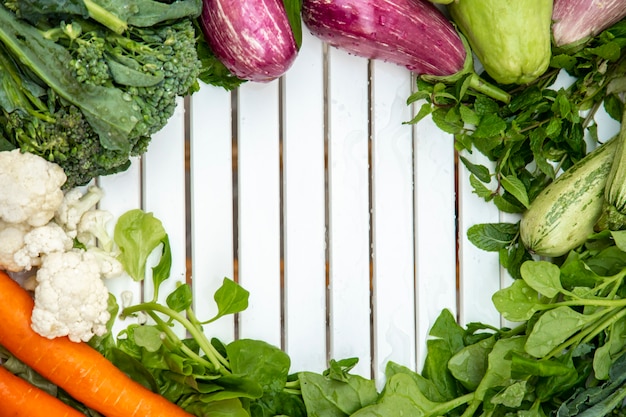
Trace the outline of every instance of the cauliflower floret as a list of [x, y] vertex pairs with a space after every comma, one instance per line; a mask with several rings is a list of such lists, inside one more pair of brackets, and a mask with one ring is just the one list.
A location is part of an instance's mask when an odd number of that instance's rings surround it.
[[122, 275], [125, 271], [123, 266], [121, 262], [116, 258], [117, 252], [108, 252], [97, 247], [88, 247], [86, 251], [95, 257], [99, 265], [102, 278], [107, 279], [114, 278]]
[[0, 152], [0, 164], [3, 168], [0, 172], [0, 219], [10, 223], [24, 223], [31, 226], [41, 226], [47, 224], [54, 216], [57, 209], [63, 200], [64, 195], [61, 187], [66, 181], [66, 175], [59, 165], [48, 161], [41, 157], [30, 153], [24, 153], [16, 149], [11, 151]]
[[83, 214], [77, 226], [77, 240], [86, 246], [91, 247], [96, 246], [108, 252], [112, 251], [114, 246], [114, 240], [107, 230], [108, 223], [112, 221], [114, 217], [112, 213], [108, 211], [99, 209], [96, 209], [88, 211]]
[[0, 220], [0, 268], [12, 272], [19, 272], [24, 270], [24, 266], [15, 260], [15, 254], [24, 247], [24, 238], [27, 232], [33, 229], [29, 226], [22, 223], [13, 224]]
[[79, 188], [72, 189], [66, 193], [59, 206], [54, 217], [57, 223], [63, 227], [72, 238], [76, 238], [78, 233], [77, 229], [83, 215], [90, 210], [95, 208], [104, 195], [103, 190], [96, 186], [90, 186], [84, 194]]
[[63, 252], [71, 250], [73, 246], [73, 241], [61, 227], [53, 222], [51, 222], [43, 226], [33, 228], [24, 235], [24, 244], [22, 248], [15, 252], [14, 259], [16, 264], [21, 265], [24, 270], [29, 270], [34, 266], [39, 266], [41, 263], [41, 256], [55, 252]]
[[77, 227], [77, 240], [85, 246], [90, 253], [94, 254], [100, 263], [101, 271], [103, 278], [113, 278], [121, 275], [124, 271], [123, 265], [117, 258], [120, 249], [115, 246], [114, 239], [107, 229], [108, 223], [115, 219], [113, 214], [105, 210], [95, 209], [87, 211], [83, 214]]
[[41, 335], [51, 339], [56, 337], [65, 336], [75, 342], [88, 341], [95, 335], [101, 336], [107, 332], [106, 325], [110, 318], [110, 314], [107, 309], [109, 293], [101, 278], [100, 266], [94, 255], [82, 250], [74, 250], [67, 252], [55, 252], [43, 257], [42, 264], [36, 275], [37, 284], [35, 290], [35, 303], [31, 318], [33, 330]]

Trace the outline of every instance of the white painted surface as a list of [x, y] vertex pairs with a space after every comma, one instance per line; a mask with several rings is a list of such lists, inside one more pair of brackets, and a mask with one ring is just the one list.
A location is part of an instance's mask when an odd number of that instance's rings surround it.
[[[173, 280], [192, 282], [198, 316], [206, 320], [216, 313], [213, 294], [225, 277], [235, 279], [251, 293], [249, 309], [235, 317], [226, 317], [204, 328], [207, 334], [228, 342], [237, 338], [258, 338], [281, 347], [291, 356], [293, 370], [323, 371], [329, 359], [359, 357], [358, 373], [382, 381], [384, 365], [389, 359], [416, 369], [422, 366], [425, 342], [430, 326], [444, 307], [450, 309], [462, 322], [499, 320], [490, 303], [490, 294], [504, 282], [495, 255], [472, 248], [465, 238], [466, 229], [474, 223], [498, 221], [500, 214], [474, 196], [467, 184], [467, 173], [457, 167], [452, 139], [426, 120], [416, 127], [403, 124], [412, 114], [405, 102], [414, 85], [409, 72], [391, 64], [368, 61], [325, 46], [305, 33], [303, 48], [294, 66], [283, 79], [265, 84], [247, 84], [233, 93], [206, 85], [181, 105], [169, 125], [155, 137], [148, 153], [127, 172], [99, 180], [107, 194], [102, 204], [118, 213], [140, 205], [162, 219], [171, 238], [174, 259]], [[114, 293], [130, 288], [139, 298], [141, 285], [122, 279], [109, 283]], [[187, 175], [185, 169], [185, 142], [190, 151]]]

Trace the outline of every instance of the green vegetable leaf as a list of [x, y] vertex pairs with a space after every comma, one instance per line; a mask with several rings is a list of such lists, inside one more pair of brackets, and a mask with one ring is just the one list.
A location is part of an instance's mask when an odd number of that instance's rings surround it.
[[357, 365], [359, 360], [355, 357], [356, 358], [348, 358], [337, 360], [332, 359], [330, 360], [328, 369], [323, 372], [323, 376], [336, 380], [340, 381], [347, 382], [350, 377], [350, 371]]
[[477, 247], [483, 250], [493, 252], [508, 248], [510, 246], [515, 242], [519, 234], [519, 223], [485, 223], [483, 224], [477, 224], [470, 227], [467, 232], [468, 240]]
[[158, 298], [159, 290], [161, 284], [170, 277], [171, 270], [172, 260], [171, 248], [169, 240], [169, 236], [166, 234], [162, 241], [163, 245], [162, 248], [162, 252], [158, 264], [152, 268], [152, 279], [154, 291], [154, 299]]
[[539, 306], [539, 294], [523, 280], [515, 280], [510, 286], [499, 290], [492, 295], [492, 300], [496, 308], [502, 315], [505, 319], [516, 322], [522, 322], [530, 319], [533, 315], [541, 306]]
[[154, 217], [153, 213], [147, 213], [140, 209], [134, 209], [126, 212], [120, 216], [115, 226], [114, 233], [114, 239], [120, 250], [120, 254], [118, 258], [124, 267], [124, 269], [135, 281], [142, 281], [145, 277], [147, 260], [151, 253], [161, 244], [167, 242], [167, 235], [161, 221]]
[[621, 250], [625, 252], [626, 252], [626, 230], [621, 230], [619, 231], [611, 231], [612, 236], [615, 241], [616, 246]]
[[302, 392], [303, 399], [307, 409], [308, 415], [315, 415], [333, 417], [344, 417], [349, 416], [361, 409], [375, 402], [378, 397], [378, 393], [374, 381], [362, 377], [357, 375], [346, 375], [345, 380], [339, 380], [310, 372], [300, 372], [298, 375]]
[[148, 325], [142, 325], [134, 328], [133, 334], [135, 343], [140, 347], [145, 349], [149, 352], [157, 352], [162, 345], [162, 341], [161, 336], [162, 332], [156, 326]]
[[494, 113], [488, 113], [481, 116], [480, 123], [474, 132], [474, 136], [477, 138], [489, 138], [498, 136], [502, 135], [505, 130], [507, 126], [504, 120], [502, 119]]
[[497, 340], [495, 336], [491, 336], [465, 347], [455, 354], [448, 362], [448, 368], [454, 377], [468, 390], [475, 391], [486, 372], [488, 361], [488, 356]]
[[446, 399], [452, 399], [459, 395], [458, 385], [448, 369], [447, 364], [451, 357], [464, 347], [464, 337], [465, 333], [452, 314], [448, 309], [443, 309], [435, 321], [429, 333], [430, 338], [427, 342], [427, 354], [424, 362], [422, 374], [425, 378], [429, 379], [437, 389], [442, 397]]
[[523, 337], [514, 337], [497, 340], [488, 356], [488, 363], [486, 372], [475, 392], [475, 399], [484, 399], [488, 391], [493, 388], [510, 386], [516, 382], [512, 377], [511, 360], [512, 354], [523, 352], [524, 343], [526, 339]]
[[562, 292], [563, 290], [560, 279], [560, 270], [558, 266], [552, 263], [545, 261], [528, 261], [522, 264], [520, 271], [522, 277], [528, 285], [539, 293], [551, 298]]
[[481, 181], [488, 184], [491, 180], [491, 174], [489, 170], [486, 166], [472, 163], [468, 159], [461, 155], [460, 154], [459, 158], [464, 165], [469, 171], [469, 172], [477, 177]]
[[505, 190], [512, 194], [518, 201], [524, 205], [524, 207], [528, 208], [530, 204], [529, 198], [525, 187], [522, 181], [511, 175], [500, 177], [500, 181]]
[[527, 381], [518, 381], [508, 386], [502, 391], [493, 396], [490, 400], [492, 404], [501, 404], [506, 407], [512, 408], [519, 407], [524, 399], [528, 393]]
[[244, 311], [248, 306], [249, 292], [232, 280], [224, 277], [222, 285], [215, 293], [214, 298], [218, 307], [218, 313], [212, 318], [203, 322], [203, 324], [208, 324], [228, 314], [235, 314]]
[[493, 200], [495, 193], [490, 189], [472, 173], [470, 176], [470, 185], [472, 186], [473, 192], [484, 200], [489, 201]]
[[540, 358], [546, 355], [552, 350], [558, 346], [571, 336], [596, 318], [592, 315], [586, 315], [578, 312], [567, 306], [561, 306], [552, 309], [542, 314], [535, 324], [525, 344], [525, 351], [535, 357]]
[[181, 312], [191, 307], [193, 302], [191, 287], [187, 284], [181, 284], [171, 293], [167, 296], [166, 300], [166, 304], [173, 310], [177, 312]]

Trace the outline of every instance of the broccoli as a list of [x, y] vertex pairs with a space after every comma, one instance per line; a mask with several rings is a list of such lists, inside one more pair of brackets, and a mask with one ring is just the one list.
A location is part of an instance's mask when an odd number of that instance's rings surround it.
[[[37, 24], [19, 19], [15, 13], [0, 5], [0, 25], [10, 24], [11, 30], [0, 29], [0, 138], [4, 147], [8, 141], [15, 147], [41, 156], [60, 165], [68, 177], [64, 189], [86, 184], [95, 177], [123, 171], [130, 165], [130, 157], [142, 155], [147, 149], [152, 135], [162, 129], [174, 112], [177, 98], [197, 91], [201, 64], [196, 49], [197, 28], [191, 15], [142, 27], [128, 25], [123, 33], [118, 33], [86, 16], [70, 13], [56, 13], [37, 18]], [[21, 38], [30, 38], [29, 42], [23, 42]]]
[[131, 132], [131, 136], [138, 139], [132, 145], [132, 153], [138, 155], [143, 153], [152, 135], [162, 129], [175, 111], [177, 97], [191, 94], [199, 89], [198, 76], [202, 67], [196, 51], [196, 28], [192, 20], [187, 19], [145, 28], [130, 27], [123, 36], [94, 23], [77, 19], [71, 23], [59, 22], [59, 26], [43, 32], [44, 36], [64, 45], [71, 55], [70, 68], [75, 77], [83, 83], [117, 88], [124, 92], [128, 98], [134, 102], [142, 117]]
[[[19, 68], [0, 43], [0, 83], [2, 92], [0, 118], [0, 135], [13, 146], [42, 157], [61, 166], [66, 174], [67, 180], [62, 188], [70, 189], [78, 185], [84, 185], [97, 176], [113, 174], [127, 169], [130, 164], [129, 153], [104, 148], [98, 136], [78, 107], [65, 103], [51, 90], [45, 91], [28, 79], [28, 75]], [[41, 97], [46, 97], [46, 102], [42, 101]]]

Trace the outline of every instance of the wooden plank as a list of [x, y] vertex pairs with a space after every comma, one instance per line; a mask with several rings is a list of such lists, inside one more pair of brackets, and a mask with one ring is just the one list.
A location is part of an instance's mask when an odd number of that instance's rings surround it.
[[[486, 252], [473, 245], [467, 238], [467, 230], [474, 225], [484, 223], [498, 223], [500, 219], [500, 213], [492, 202], [486, 202], [475, 194], [469, 182], [470, 174], [460, 161], [458, 168], [459, 247], [460, 266], [459, 281], [460, 301], [459, 320], [461, 324], [478, 321], [496, 326], [500, 324], [500, 317], [491, 300], [493, 293], [500, 289], [501, 283], [499, 258], [497, 252]], [[466, 153], [462, 155], [475, 164], [483, 164], [493, 171], [493, 164], [483, 155], [476, 152], [470, 154]]]
[[329, 250], [330, 356], [334, 359], [357, 357], [361, 360], [353, 372], [371, 377], [370, 280], [370, 230], [368, 138], [368, 64], [366, 60], [352, 56], [334, 48], [329, 50], [328, 135]]
[[284, 272], [285, 350], [290, 356], [293, 370], [308, 370], [320, 372], [327, 368], [326, 335], [326, 245], [325, 180], [324, 109], [323, 44], [306, 31], [303, 35], [303, 46], [294, 65], [284, 77], [284, 101], [283, 114], [285, 130], [283, 145], [284, 253]]
[[372, 197], [373, 284], [374, 344], [374, 377], [382, 387], [386, 363], [391, 360], [415, 368], [416, 349], [415, 338], [415, 287], [413, 221], [413, 160], [412, 127], [403, 123], [411, 118], [410, 107], [406, 105], [406, 99], [411, 93], [412, 77], [408, 71], [396, 65], [373, 61], [372, 66], [372, 167], [373, 184]]
[[239, 227], [238, 248], [239, 281], [243, 287], [251, 292], [249, 309], [240, 315], [240, 337], [260, 339], [277, 346], [282, 346], [281, 307], [280, 226], [279, 98], [278, 93], [278, 80], [265, 84], [246, 83], [238, 90], [238, 186], [237, 190]]
[[[195, 93], [190, 100], [190, 187], [191, 243], [192, 285], [195, 303], [194, 308], [197, 316], [205, 320], [215, 316], [217, 309], [212, 297], [222, 284], [224, 278], [235, 279], [234, 273], [233, 180], [232, 124], [231, 119], [231, 93], [223, 89], [203, 84], [199, 92]], [[230, 315], [206, 326], [205, 333], [210, 337], [216, 337], [226, 343], [235, 339], [234, 316]]]
[[[159, 300], [164, 302], [167, 295], [176, 288], [178, 282], [186, 282], [186, 227], [185, 220], [186, 216], [185, 197], [185, 135], [184, 104], [180, 98], [175, 113], [164, 128], [152, 137], [149, 150], [143, 157], [143, 208], [162, 221], [164, 227], [169, 236], [172, 252], [172, 263], [170, 279], [162, 284], [159, 294]], [[148, 268], [144, 289], [144, 296], [147, 300], [153, 297], [153, 288], [150, 268]], [[159, 256], [152, 257], [151, 263], [155, 263]]]
[[[141, 206], [141, 163], [139, 158], [133, 158], [133, 162], [127, 171], [113, 175], [97, 178], [97, 185], [103, 189], [105, 195], [99, 204], [99, 208], [110, 212], [117, 218], [129, 210], [135, 209]], [[126, 273], [121, 276], [104, 280], [105, 284], [109, 290], [116, 298], [119, 305], [123, 307], [126, 301], [129, 305], [142, 302], [142, 284], [131, 279]], [[124, 320], [117, 319], [111, 332], [116, 335], [130, 324], [137, 321], [129, 318]], [[113, 236], [114, 222], [109, 225], [109, 233]]]
[[426, 354], [426, 342], [431, 326], [444, 308], [456, 313], [457, 294], [456, 281], [456, 232], [455, 193], [455, 159], [453, 138], [436, 127], [429, 117], [413, 127], [415, 131], [414, 150], [415, 178], [414, 203], [415, 207], [415, 230], [416, 292], [415, 306], [417, 318], [417, 368], [421, 370]]

